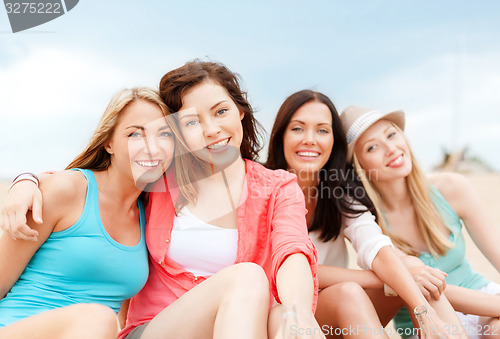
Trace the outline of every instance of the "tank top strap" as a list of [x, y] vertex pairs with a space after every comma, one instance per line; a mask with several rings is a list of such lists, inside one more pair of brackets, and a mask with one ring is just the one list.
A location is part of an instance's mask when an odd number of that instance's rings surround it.
[[[73, 170], [81, 172], [86, 178], [88, 183], [87, 188], [86, 199], [82, 215], [75, 225], [80, 226], [83, 222], [87, 231], [88, 231], [90, 227], [102, 235], [114, 246], [129, 251], [134, 251], [139, 249], [145, 245], [145, 236], [146, 218], [144, 205], [140, 198], [137, 199], [137, 204], [139, 211], [139, 220], [141, 231], [141, 237], [139, 243], [134, 246], [126, 246], [115, 241], [107, 232], [103, 224], [100, 216], [99, 201], [99, 193], [96, 179], [93, 171], [88, 169], [74, 168]], [[83, 221], [89, 218], [95, 222], [89, 223]]]
[[96, 180], [93, 171], [88, 169], [74, 168], [74, 170], [81, 172], [85, 177], [87, 181], [87, 187], [86, 200], [84, 205], [84, 209], [82, 214], [96, 214], [100, 218], [99, 214], [98, 197], [98, 188]]
[[140, 197], [137, 200], [137, 203], [139, 211], [139, 217], [141, 232], [141, 242], [145, 237], [145, 231], [146, 223], [145, 208], [143, 202]]
[[431, 185], [431, 198], [436, 208], [446, 224], [452, 232], [461, 232], [462, 224], [460, 217], [457, 215], [453, 209], [442, 195], [435, 186]]

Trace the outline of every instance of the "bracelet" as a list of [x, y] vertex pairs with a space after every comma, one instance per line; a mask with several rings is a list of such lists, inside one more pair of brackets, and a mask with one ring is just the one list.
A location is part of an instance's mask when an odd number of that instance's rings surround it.
[[385, 296], [394, 297], [399, 295], [391, 288], [391, 287], [384, 283], [384, 292]]
[[9, 188], [9, 192], [11, 190], [14, 185], [21, 181], [23, 181], [27, 180], [32, 181], [35, 185], [39, 186], [39, 180], [37, 176], [33, 173], [25, 172], [26, 173], [22, 173], [15, 177], [12, 183]]

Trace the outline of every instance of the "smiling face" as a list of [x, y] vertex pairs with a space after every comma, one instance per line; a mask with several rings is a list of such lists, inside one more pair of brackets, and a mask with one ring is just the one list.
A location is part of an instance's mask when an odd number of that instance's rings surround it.
[[179, 128], [190, 151], [203, 160], [219, 166], [227, 166], [236, 160], [240, 155], [240, 148], [243, 137], [243, 130], [241, 121], [244, 115], [241, 113], [225, 88], [212, 81], [206, 81], [191, 88], [182, 96], [182, 105], [181, 109], [178, 113]]
[[111, 165], [133, 179], [137, 187], [142, 189], [147, 184], [156, 181], [164, 172], [169, 167], [173, 157], [174, 149], [174, 136], [161, 110], [157, 105], [142, 99], [137, 99], [129, 104], [121, 113], [119, 121], [115, 127], [112, 138], [106, 146], [106, 150], [111, 154]]
[[284, 155], [289, 169], [298, 174], [304, 171], [310, 174], [315, 174], [325, 165], [330, 156], [334, 142], [332, 126], [332, 114], [326, 105], [316, 101], [312, 101], [301, 106], [293, 115], [285, 131], [283, 139]]
[[379, 120], [366, 130], [357, 141], [355, 146], [354, 151], [362, 168], [370, 174], [370, 180], [377, 182], [387, 181], [402, 178], [406, 178], [410, 173], [412, 169], [412, 162], [409, 147], [404, 137], [394, 126], [389, 120]]

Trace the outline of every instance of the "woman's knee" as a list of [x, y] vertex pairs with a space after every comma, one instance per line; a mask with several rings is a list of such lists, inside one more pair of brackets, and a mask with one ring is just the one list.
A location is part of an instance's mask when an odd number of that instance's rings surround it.
[[344, 299], [351, 300], [366, 296], [364, 289], [358, 284], [354, 282], [342, 282], [328, 287], [322, 290], [321, 293], [322, 294], [334, 297], [338, 299]]
[[354, 282], [341, 282], [323, 289], [319, 294], [319, 303], [326, 303], [330, 304], [333, 303], [340, 306], [344, 308], [350, 305], [357, 305], [359, 306], [365, 303], [371, 303], [366, 293], [362, 287], [358, 284]]
[[231, 291], [242, 291], [246, 294], [256, 297], [269, 297], [269, 283], [266, 275], [262, 267], [254, 263], [247, 262], [243, 263], [240, 263], [233, 265], [231, 273], [230, 284]]

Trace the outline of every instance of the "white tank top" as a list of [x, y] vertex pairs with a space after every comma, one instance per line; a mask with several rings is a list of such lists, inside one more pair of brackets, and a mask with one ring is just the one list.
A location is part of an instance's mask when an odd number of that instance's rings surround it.
[[185, 206], [174, 219], [173, 227], [171, 235], [171, 241], [167, 255], [173, 260], [179, 264], [186, 270], [193, 273], [196, 276], [211, 276], [224, 268], [234, 264], [236, 258], [238, 238], [238, 230], [219, 227], [207, 223], [194, 216]]

